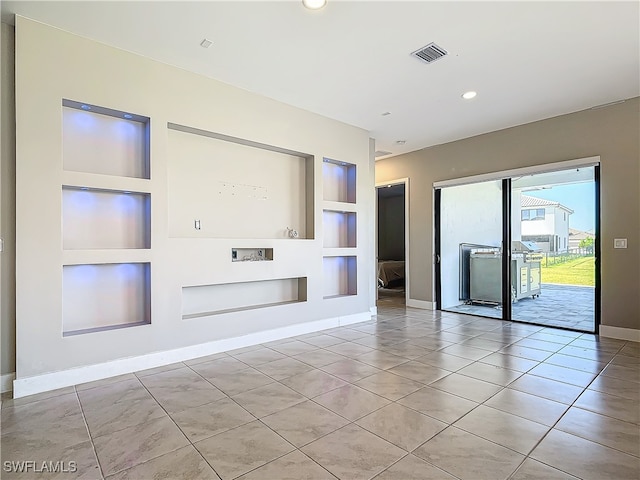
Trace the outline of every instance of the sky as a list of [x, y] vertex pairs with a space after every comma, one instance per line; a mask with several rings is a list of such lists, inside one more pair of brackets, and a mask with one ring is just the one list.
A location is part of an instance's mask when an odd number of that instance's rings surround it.
[[549, 189], [523, 192], [529, 195], [535, 197], [559, 202], [563, 205], [575, 211], [569, 218], [569, 227], [579, 230], [586, 231], [595, 231], [595, 182], [586, 182], [577, 184], [555, 186]]

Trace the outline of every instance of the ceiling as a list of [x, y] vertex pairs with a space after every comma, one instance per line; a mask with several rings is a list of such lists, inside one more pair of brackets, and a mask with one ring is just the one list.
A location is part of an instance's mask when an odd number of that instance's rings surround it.
[[[11, 24], [15, 13], [257, 93], [370, 131], [378, 149], [398, 154], [580, 110], [640, 95], [640, 2], [512, 2], [350, 1], [331, 0], [322, 11], [305, 10], [300, 1], [97, 2], [20, 1], [2, 1], [2, 20]], [[433, 41], [448, 51], [448, 55], [428, 65], [409, 54]], [[463, 100], [460, 95], [470, 89], [479, 92], [473, 100]], [[207, 50], [199, 45], [205, 37], [214, 43]]]

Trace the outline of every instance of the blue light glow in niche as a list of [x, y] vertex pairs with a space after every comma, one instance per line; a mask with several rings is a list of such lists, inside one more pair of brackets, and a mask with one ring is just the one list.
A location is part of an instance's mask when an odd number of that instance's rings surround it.
[[73, 276], [75, 280], [79, 280], [83, 283], [88, 283], [96, 280], [98, 270], [96, 265], [87, 264], [89, 265], [78, 265], [67, 267], [71, 270], [68, 270]]
[[329, 178], [333, 178], [336, 183], [342, 183], [345, 179], [346, 169], [332, 163], [326, 162], [323, 166], [323, 173], [325, 177]]
[[95, 193], [87, 189], [82, 189], [78, 190], [74, 189], [69, 189], [65, 195], [68, 206], [73, 209], [79, 212], [83, 212], [92, 211], [96, 205], [96, 198]]
[[130, 263], [121, 264], [115, 265], [116, 272], [121, 278], [128, 279], [136, 279], [140, 277], [140, 264]]
[[95, 128], [97, 122], [94, 114], [78, 110], [73, 110], [67, 111], [71, 121], [80, 131], [89, 131]]
[[116, 119], [117, 120], [113, 125], [114, 134], [120, 138], [127, 139], [138, 139], [140, 135], [140, 125], [136, 122], [128, 121], [126, 120]]
[[132, 194], [129, 192], [123, 192], [120, 194], [113, 194], [112, 204], [115, 209], [120, 212], [125, 213], [135, 212], [139, 207], [140, 199], [140, 195]]

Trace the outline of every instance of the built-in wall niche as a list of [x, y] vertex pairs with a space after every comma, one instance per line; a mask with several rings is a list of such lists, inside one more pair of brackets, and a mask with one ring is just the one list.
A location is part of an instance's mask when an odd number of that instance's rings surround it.
[[327, 299], [357, 294], [357, 260], [356, 256], [332, 256], [323, 258], [323, 276], [324, 288], [323, 293], [324, 299]]
[[183, 319], [190, 319], [241, 311], [263, 308], [307, 301], [307, 277], [275, 279], [256, 281], [183, 287], [182, 292]]
[[313, 204], [314, 176], [313, 157], [307, 154], [205, 130], [168, 123], [168, 198], [169, 232], [171, 237], [270, 239], [280, 239], [289, 238], [289, 229], [297, 230], [300, 239], [314, 239], [314, 213]]
[[343, 248], [356, 247], [356, 212], [348, 212], [328, 210], [323, 210], [323, 227], [324, 231], [323, 240], [323, 246], [326, 248]]
[[150, 179], [150, 155], [149, 151], [150, 119], [144, 116], [85, 103], [64, 99], [62, 103], [63, 123], [63, 170], [89, 173]]
[[323, 159], [323, 200], [330, 201], [348, 203], [356, 203], [356, 165], [326, 158]]
[[231, 256], [232, 262], [271, 261], [273, 260], [273, 248], [232, 248], [231, 252]]
[[101, 264], [67, 265], [63, 266], [63, 336], [69, 336], [148, 324], [151, 320], [150, 305], [150, 263], [122, 263], [120, 264]]
[[150, 249], [150, 195], [146, 193], [97, 189], [73, 186], [62, 186], [62, 224], [63, 246], [64, 250], [93, 249]]

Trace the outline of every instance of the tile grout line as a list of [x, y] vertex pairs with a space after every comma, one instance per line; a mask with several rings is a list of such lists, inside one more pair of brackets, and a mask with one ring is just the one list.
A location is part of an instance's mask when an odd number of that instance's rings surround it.
[[83, 420], [92, 449], [94, 457], [100, 473], [101, 478], [104, 479], [105, 477], [103, 469], [97, 453], [96, 446], [95, 448], [94, 440], [87, 422], [84, 410], [84, 407], [81, 402], [77, 388], [74, 385], [74, 391], [82, 416]]
[[[216, 475], [221, 478], [213, 467], [204, 457], [187, 436], [162, 404], [158, 400], [136, 374], [137, 380], [141, 385], [153, 399], [156, 403], [164, 412], [178, 430], [198, 454], [212, 469]], [[154, 460], [163, 456], [178, 451], [186, 446], [182, 446], [156, 456], [145, 461], [114, 473], [112, 474], [123, 472], [121, 471], [126, 471]], [[163, 371], [158, 373], [164, 373]]]

